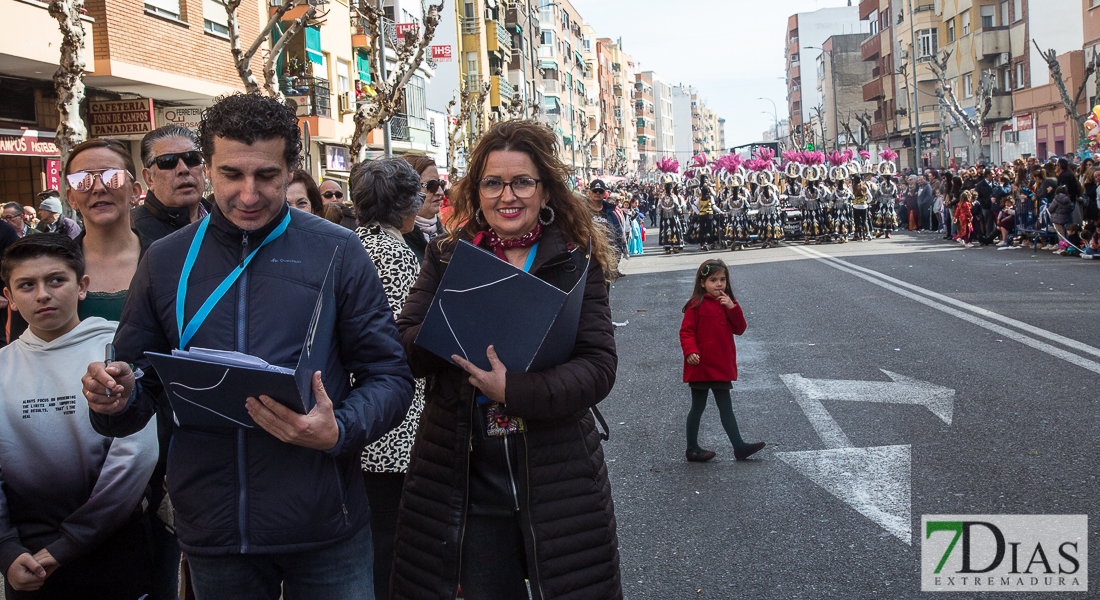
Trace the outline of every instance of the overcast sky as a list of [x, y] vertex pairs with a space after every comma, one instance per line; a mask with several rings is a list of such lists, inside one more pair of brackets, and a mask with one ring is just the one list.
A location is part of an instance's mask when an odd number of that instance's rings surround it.
[[621, 38], [624, 51], [633, 57], [642, 70], [652, 70], [672, 85], [693, 85], [698, 89], [709, 108], [726, 120], [726, 148], [760, 139], [764, 130], [774, 126], [772, 104], [761, 97], [771, 98], [776, 103], [780, 120], [786, 117], [784, 43], [788, 16], [796, 13], [849, 5], [847, 0], [570, 0], [586, 23], [591, 25], [599, 37]]

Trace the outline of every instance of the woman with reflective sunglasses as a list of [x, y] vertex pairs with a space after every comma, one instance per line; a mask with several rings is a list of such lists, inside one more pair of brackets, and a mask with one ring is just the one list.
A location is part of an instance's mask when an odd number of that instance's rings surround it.
[[130, 283], [142, 255], [151, 242], [132, 228], [129, 209], [143, 190], [135, 178], [135, 164], [125, 144], [112, 138], [95, 138], [77, 145], [71, 152], [63, 170], [68, 202], [83, 217], [84, 229], [76, 239], [83, 249], [87, 272], [91, 281], [86, 299], [80, 302], [78, 310], [81, 319], [96, 316], [115, 321], [119, 320]]
[[401, 157], [408, 162], [419, 175], [421, 183], [420, 191], [426, 195], [424, 202], [416, 217], [416, 227], [410, 232], [404, 235], [404, 239], [417, 258], [418, 263], [423, 261], [428, 242], [433, 238], [445, 232], [439, 213], [443, 203], [446, 181], [441, 179], [435, 161], [431, 158], [422, 154], [406, 154]]

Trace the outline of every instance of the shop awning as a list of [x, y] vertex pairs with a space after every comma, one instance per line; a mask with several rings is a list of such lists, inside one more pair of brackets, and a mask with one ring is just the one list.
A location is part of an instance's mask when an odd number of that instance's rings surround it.
[[321, 48], [321, 36], [319, 27], [311, 26], [305, 29], [306, 43], [306, 48], [309, 59], [314, 63], [320, 65], [324, 65], [324, 57]]
[[358, 77], [360, 81], [367, 84], [371, 83], [370, 68], [370, 63], [368, 53], [363, 49], [356, 49], [356, 58], [359, 77]]
[[539, 69], [549, 69], [558, 70], [559, 68], [557, 63], [550, 61], [545, 61], [545, 60], [539, 63]]

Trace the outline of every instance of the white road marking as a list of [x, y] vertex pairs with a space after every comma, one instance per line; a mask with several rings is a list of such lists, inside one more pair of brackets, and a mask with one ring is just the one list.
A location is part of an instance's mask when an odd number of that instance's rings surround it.
[[880, 369], [884, 373], [891, 378], [891, 382], [847, 380], [828, 380], [804, 378], [797, 374], [780, 376], [795, 395], [803, 394], [815, 400], [834, 400], [921, 405], [927, 408], [949, 426], [952, 419], [955, 390]]
[[858, 267], [847, 262], [815, 251], [789, 245], [791, 250], [822, 262], [836, 269], [853, 275], [883, 288], [932, 308], [973, 324], [1090, 371], [1100, 374], [1100, 363], [1033, 338], [958, 309], [943, 305], [944, 300], [932, 299], [938, 296], [951, 300], [951, 304], [963, 304], [975, 312], [983, 311], [991, 315], [995, 315], [1003, 322], [1020, 323], [1021, 328], [1041, 332], [1042, 337], [1058, 341], [1077, 350], [1084, 348], [1088, 353], [1100, 355], [1100, 350], [1080, 343], [1074, 340], [996, 314], [940, 295], [920, 287], [909, 284], [904, 286], [932, 296], [931, 298], [917, 294], [885, 280], [891, 278], [875, 271]]
[[905, 543], [911, 546], [911, 454], [909, 444], [866, 448], [842, 448], [823, 450], [776, 453], [778, 457], [818, 485]]
[[971, 312], [991, 320], [1000, 322], [1025, 331], [1033, 335], [1053, 341], [1084, 353], [1100, 357], [1100, 349], [1067, 337], [991, 311], [933, 291], [867, 268], [859, 266], [810, 248], [799, 248], [810, 254], [827, 261], [835, 261], [847, 267], [879, 278], [904, 288], [921, 293], [929, 297]]
[[821, 402], [822, 398], [810, 393], [802, 383], [805, 379], [797, 374], [784, 374], [779, 376], [786, 385], [805, 414], [810, 423], [828, 448], [836, 449], [841, 448], [849, 448], [854, 446]]

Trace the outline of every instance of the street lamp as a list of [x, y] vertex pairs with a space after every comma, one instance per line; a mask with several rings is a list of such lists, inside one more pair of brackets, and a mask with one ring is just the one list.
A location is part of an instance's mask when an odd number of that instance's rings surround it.
[[767, 100], [773, 104], [773, 115], [775, 119], [775, 133], [777, 144], [780, 140], [778, 123], [778, 117], [777, 106], [775, 102], [769, 98], [761, 97], [756, 98], [762, 100]]
[[830, 61], [830, 87], [832, 91], [832, 99], [834, 118], [833, 128], [834, 132], [834, 150], [839, 150], [839, 125], [837, 109], [835, 73], [835, 63], [832, 51], [824, 49], [823, 47], [805, 46], [802, 49], [816, 49], [828, 54]]

